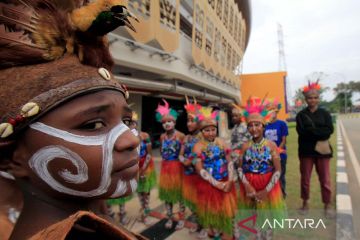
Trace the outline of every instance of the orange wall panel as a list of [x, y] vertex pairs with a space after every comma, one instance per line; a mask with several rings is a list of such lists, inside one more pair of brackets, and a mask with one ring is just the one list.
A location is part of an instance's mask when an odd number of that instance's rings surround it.
[[267, 94], [267, 98], [275, 98], [282, 103], [282, 108], [278, 114], [278, 118], [284, 120], [289, 117], [286, 111], [286, 93], [285, 78], [287, 74], [286, 72], [273, 72], [271, 73], [245, 74], [241, 75], [240, 79], [241, 104], [245, 104], [247, 99], [251, 96], [256, 96], [262, 98]]

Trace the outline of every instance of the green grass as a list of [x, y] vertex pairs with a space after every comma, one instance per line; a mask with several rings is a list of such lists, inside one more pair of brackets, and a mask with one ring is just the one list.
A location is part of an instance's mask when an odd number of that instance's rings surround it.
[[[298, 137], [295, 126], [295, 123], [289, 123], [289, 135], [287, 138], [287, 152], [288, 156], [286, 177], [287, 183], [287, 191], [288, 195], [286, 201], [288, 209], [296, 209], [300, 207], [303, 201], [300, 198], [300, 173], [299, 166], [298, 149], [298, 145], [297, 141]], [[314, 166], [311, 179], [310, 192], [310, 201], [309, 201], [311, 209], [323, 209], [323, 204], [321, 198], [320, 184], [317, 177], [316, 171]], [[332, 146], [334, 150], [334, 158], [332, 158], [330, 163], [331, 165], [332, 189], [333, 194], [332, 197], [332, 203], [335, 207], [336, 187], [336, 134], [336, 130], [330, 140]]]
[[[323, 217], [323, 204], [321, 198], [321, 190], [319, 181], [316, 173], [315, 166], [314, 166], [311, 179], [310, 190], [310, 201], [309, 199], [310, 209], [309, 214], [305, 216], [298, 215], [297, 210], [302, 204], [302, 200], [300, 197], [300, 176], [298, 152], [298, 145], [297, 141], [298, 137], [296, 130], [296, 123], [292, 122], [288, 124], [289, 130], [289, 135], [287, 138], [287, 152], [288, 156], [286, 177], [287, 185], [287, 196], [286, 201], [289, 218], [298, 218], [302, 219], [306, 218], [323, 219], [326, 225], [326, 229], [321, 228], [316, 230], [312, 229], [287, 229], [276, 235], [276, 239], [335, 239], [336, 235], [336, 220], [328, 220]], [[334, 150], [334, 158], [332, 158], [330, 164], [332, 191], [332, 208], [335, 209], [336, 189], [336, 130], [330, 140]]]

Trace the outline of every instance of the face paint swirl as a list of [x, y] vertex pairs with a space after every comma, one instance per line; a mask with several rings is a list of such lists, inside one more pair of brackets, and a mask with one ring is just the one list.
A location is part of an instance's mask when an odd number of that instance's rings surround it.
[[[29, 161], [30, 168], [46, 183], [53, 189], [59, 192], [71, 195], [85, 197], [92, 197], [99, 196], [107, 192], [111, 183], [111, 172], [113, 169], [113, 151], [116, 140], [129, 129], [124, 123], [120, 123], [110, 130], [107, 134], [103, 134], [95, 136], [83, 136], [70, 133], [69, 132], [52, 127], [40, 122], [37, 122], [30, 125], [30, 128], [38, 131], [53, 137], [61, 139], [68, 142], [86, 146], [102, 146], [102, 156], [101, 177], [99, 186], [95, 189], [88, 191], [79, 191], [65, 186], [53, 177], [49, 171], [49, 167], [48, 166], [51, 161], [57, 158], [67, 159], [71, 164], [75, 166], [77, 173], [75, 174], [66, 169], [62, 170], [58, 172], [59, 176], [66, 182], [76, 184], [84, 183], [89, 180], [88, 169], [86, 163], [78, 154], [63, 146], [57, 145], [52, 145], [41, 148], [33, 155]], [[137, 181], [133, 179], [129, 181], [118, 180], [116, 189], [110, 197], [119, 197], [123, 195], [127, 192], [129, 187], [132, 192], [136, 191]]]

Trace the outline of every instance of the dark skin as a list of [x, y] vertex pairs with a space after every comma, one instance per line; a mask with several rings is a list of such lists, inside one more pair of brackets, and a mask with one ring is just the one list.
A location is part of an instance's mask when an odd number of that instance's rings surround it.
[[[264, 126], [261, 122], [257, 122], [255, 121], [253, 122], [249, 122], [247, 126], [248, 126], [248, 130], [250, 134], [251, 134], [253, 138], [252, 138], [255, 143], [259, 143], [262, 141], [263, 137], [264, 130]], [[261, 201], [267, 198], [268, 192], [264, 189], [257, 191], [255, 189], [250, 183], [246, 184], [239, 182], [239, 184], [243, 184], [245, 188], [246, 194], [250, 198], [255, 200], [256, 199], [260, 201]], [[275, 169], [274, 171], [281, 171], [281, 166], [280, 159], [279, 155], [276, 150], [277, 147], [275, 143], [269, 141], [269, 145], [271, 149], [271, 152], [273, 164]], [[249, 143], [245, 143], [247, 144], [244, 144], [241, 150], [242, 154], [246, 152], [246, 151], [249, 147]], [[244, 156], [240, 156], [239, 159], [239, 167], [242, 167], [242, 157]]]
[[318, 92], [314, 90], [311, 90], [306, 94], [305, 99], [307, 106], [311, 112], [315, 112], [317, 109], [320, 101], [319, 94]]
[[239, 110], [235, 108], [232, 110], [232, 120], [233, 124], [240, 124], [241, 122], [241, 114]]
[[[43, 133], [32, 129], [28, 128], [17, 141], [15, 147], [7, 159], [1, 159], [3, 163], [8, 163], [6, 167], [15, 177], [17, 182], [21, 185], [24, 195], [24, 208], [12, 234], [11, 239], [25, 239], [56, 222], [60, 221], [80, 210], [92, 211], [96, 213], [100, 213], [101, 199], [106, 199], [114, 193], [118, 180], [129, 180], [137, 177], [138, 171], [138, 164], [136, 148], [140, 139], [128, 131], [118, 137], [113, 147], [113, 168], [110, 174], [111, 183], [106, 192], [99, 196], [89, 197], [72, 196], [58, 192], [37, 176], [29, 166], [28, 162], [34, 153], [45, 146], [58, 145], [65, 147], [78, 154], [85, 162], [88, 168], [88, 180], [81, 184], [71, 184], [59, 177], [57, 173], [63, 169], [74, 169], [69, 162], [62, 159], [56, 158], [48, 165], [49, 172], [60, 183], [74, 190], [85, 192], [97, 188], [100, 183], [102, 163], [103, 159], [102, 146], [92, 146], [75, 144]], [[96, 136], [107, 133], [120, 123], [127, 104], [123, 96], [119, 91], [103, 90], [90, 94], [81, 96], [63, 104], [42, 117], [38, 121], [58, 129], [82, 136]], [[129, 189], [126, 194], [130, 194]], [[36, 221], [33, 220], [36, 215]]]

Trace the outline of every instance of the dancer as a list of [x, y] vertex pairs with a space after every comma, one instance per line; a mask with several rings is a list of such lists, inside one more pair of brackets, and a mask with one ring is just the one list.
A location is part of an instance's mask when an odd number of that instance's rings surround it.
[[217, 125], [218, 111], [212, 112], [211, 108], [202, 107], [199, 111], [197, 118], [199, 119], [199, 127], [202, 137], [200, 141], [195, 144], [193, 151], [196, 155], [195, 165], [197, 171], [201, 178], [197, 186], [197, 210], [199, 223], [204, 227], [197, 236], [200, 238], [207, 238], [207, 228], [211, 228], [215, 234], [214, 239], [220, 239], [222, 233], [224, 238], [231, 238], [233, 234], [233, 222], [236, 211], [236, 193], [234, 185], [235, 175], [234, 166], [230, 156], [230, 148], [226, 145], [225, 141], [217, 136]]
[[[182, 186], [182, 195], [185, 206], [189, 208], [192, 212], [195, 217], [195, 221], [197, 221], [196, 217], [197, 195], [197, 186], [200, 179], [199, 175], [196, 172], [195, 167], [193, 164], [193, 160], [197, 157], [193, 152], [193, 148], [195, 144], [199, 141], [200, 137], [198, 119], [196, 116], [198, 112], [201, 107], [194, 98], [194, 103], [190, 103], [187, 96], [185, 96], [186, 100], [186, 104], [184, 107], [187, 112], [187, 126], [189, 134], [185, 136], [184, 143], [181, 148], [180, 153], [179, 160], [183, 163], [184, 167], [184, 172]], [[190, 229], [190, 233], [196, 232], [201, 226], [196, 226]]]
[[162, 158], [159, 188], [159, 199], [165, 202], [167, 214], [167, 221], [165, 224], [165, 228], [170, 229], [173, 225], [173, 203], [179, 203], [179, 220], [176, 226], [176, 230], [183, 228], [184, 224], [185, 207], [182, 203], [182, 186], [183, 168], [182, 164], [179, 160], [179, 155], [182, 144], [184, 140], [185, 135], [175, 129], [175, 125], [178, 114], [175, 110], [170, 108], [168, 102], [163, 99], [165, 105], [158, 105], [156, 116], [157, 121], [162, 123], [165, 133], [161, 134], [160, 139], [160, 150]]
[[240, 193], [239, 210], [237, 216], [239, 221], [257, 214], [257, 220], [256, 225], [258, 233], [258, 240], [262, 237], [268, 239], [273, 235], [271, 229], [260, 229], [266, 219], [277, 219], [280, 221], [285, 217], [285, 204], [283, 199], [279, 180], [281, 173], [281, 167], [279, 154], [275, 143], [263, 137], [266, 122], [270, 120], [271, 114], [266, 108], [263, 100], [253, 97], [248, 100], [247, 104], [244, 108], [244, 115], [246, 118], [248, 129], [253, 139], [242, 146], [238, 167], [238, 172], [240, 187]]
[[[99, 201], [129, 195], [136, 190], [138, 170], [138, 162], [136, 149], [140, 140], [121, 122], [128, 95], [126, 88], [117, 82], [109, 71], [113, 63], [109, 51], [105, 34], [120, 25], [126, 25], [133, 28], [127, 18], [131, 14], [115, 1], [57, 1], [53, 0], [19, 1], [7, 0], [0, 3], [1, 10], [0, 37], [0, 95], [1, 99], [0, 116], [0, 167], [13, 175], [24, 196], [24, 203], [22, 211], [10, 237], [11, 240], [26, 239], [129, 239], [142, 238], [100, 217]], [[104, 13], [113, 17], [104, 21]]]
[[[150, 201], [150, 191], [155, 187], [156, 183], [156, 175], [153, 158], [152, 157], [152, 149], [151, 140], [149, 134], [145, 132], [140, 132], [140, 149], [139, 158], [140, 156], [139, 167], [140, 170], [139, 175], [139, 182], [137, 191], [138, 193], [142, 209], [141, 220], [145, 225], [149, 224], [148, 216], [150, 212], [149, 199]], [[132, 125], [136, 130], [138, 127], [138, 116], [136, 112], [133, 112], [132, 117]]]

